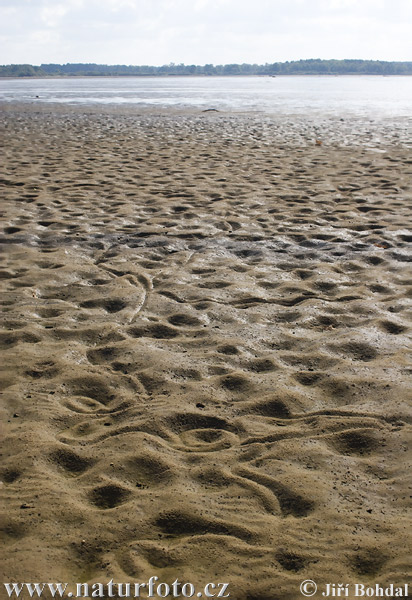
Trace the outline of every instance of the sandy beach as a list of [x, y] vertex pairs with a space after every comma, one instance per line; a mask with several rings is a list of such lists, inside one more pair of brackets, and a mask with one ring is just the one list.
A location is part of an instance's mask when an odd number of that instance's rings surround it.
[[191, 582], [199, 589], [209, 582], [228, 582], [232, 600], [282, 600], [302, 598], [299, 586], [307, 578], [318, 583], [411, 584], [412, 546], [410, 533], [412, 396], [412, 120], [234, 114], [8, 104], [1, 107], [2, 173], [0, 181], [2, 221], [1, 313], [3, 455], [0, 470], [3, 505], [3, 581], [142, 582], [155, 575], [162, 582]]

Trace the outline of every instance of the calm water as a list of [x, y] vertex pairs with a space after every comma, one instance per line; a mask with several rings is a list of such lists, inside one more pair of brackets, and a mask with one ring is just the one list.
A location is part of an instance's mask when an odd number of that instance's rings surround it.
[[342, 114], [347, 112], [365, 116], [412, 116], [412, 77], [348, 76], [342, 77], [326, 76], [286, 77], [252, 77], [158, 78], [152, 77], [136, 78], [22, 79], [0, 79], [0, 102], [59, 103], [77, 105], [130, 105], [146, 107], [165, 107], [230, 110], [239, 111], [262, 111], [268, 113], [300, 113], [314, 112]]

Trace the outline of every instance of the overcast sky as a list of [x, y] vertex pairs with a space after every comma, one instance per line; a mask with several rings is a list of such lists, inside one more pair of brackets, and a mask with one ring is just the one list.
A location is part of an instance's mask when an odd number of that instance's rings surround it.
[[170, 62], [190, 64], [261, 63], [310, 58], [354, 58], [392, 60], [412, 60], [412, 0], [0, 0], [0, 64], [19, 63], [41, 63], [90, 62], [112, 64], [139, 64], [162, 65]]

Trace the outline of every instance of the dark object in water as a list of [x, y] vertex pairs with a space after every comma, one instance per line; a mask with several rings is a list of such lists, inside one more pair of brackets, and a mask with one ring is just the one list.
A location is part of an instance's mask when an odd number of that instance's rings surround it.
[[206, 109], [201, 112], [219, 112], [219, 110], [214, 108], [208, 108], [210, 109]]

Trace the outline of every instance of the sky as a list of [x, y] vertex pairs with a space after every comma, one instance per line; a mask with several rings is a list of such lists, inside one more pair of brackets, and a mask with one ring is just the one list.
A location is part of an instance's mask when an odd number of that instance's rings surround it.
[[104, 64], [155, 65], [174, 63], [196, 64], [265, 63], [312, 58], [354, 58], [388, 60], [412, 60], [412, 0], [0, 0], [0, 64], [88, 62]]

